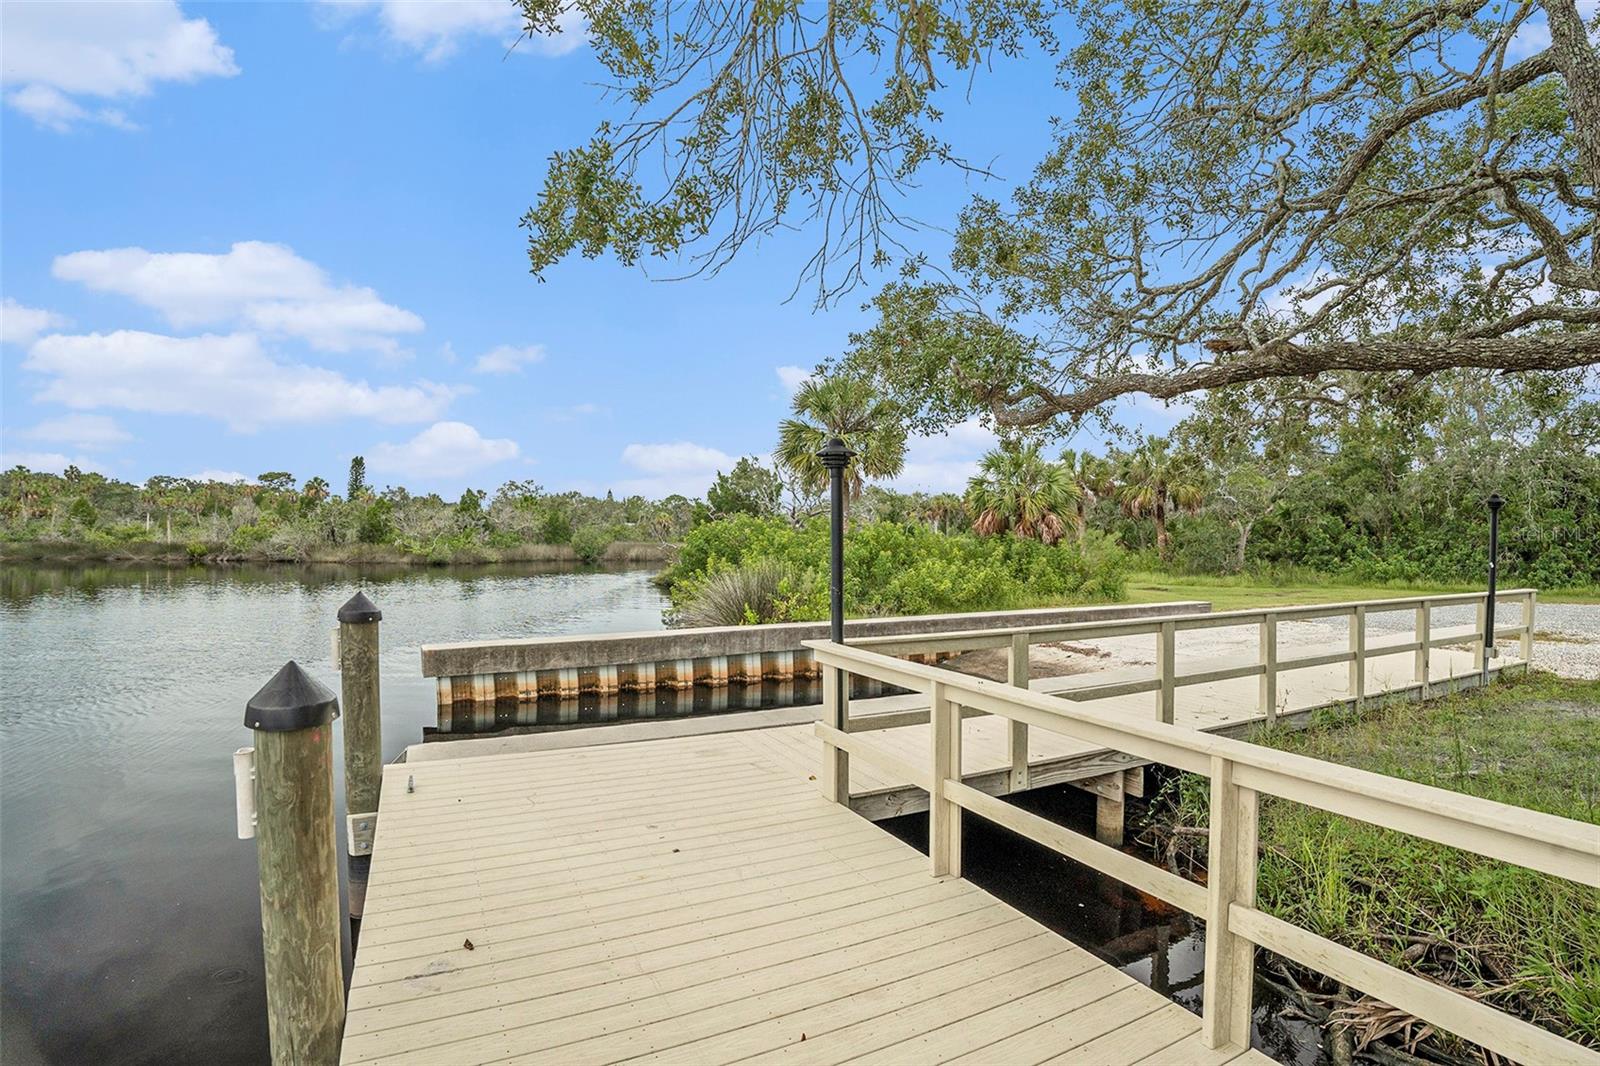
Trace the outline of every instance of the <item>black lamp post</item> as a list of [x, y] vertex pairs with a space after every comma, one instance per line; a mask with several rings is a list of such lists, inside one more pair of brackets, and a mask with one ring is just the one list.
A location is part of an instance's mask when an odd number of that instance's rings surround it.
[[839, 437], [832, 437], [817, 454], [829, 473], [830, 489], [830, 639], [838, 644], [844, 641], [843, 609], [844, 471], [850, 459], [857, 455]]
[[1486, 501], [1490, 514], [1489, 565], [1484, 627], [1483, 680], [1487, 683], [1490, 661], [1495, 655], [1495, 622], [1498, 558], [1498, 538], [1499, 516], [1505, 501], [1496, 491]]

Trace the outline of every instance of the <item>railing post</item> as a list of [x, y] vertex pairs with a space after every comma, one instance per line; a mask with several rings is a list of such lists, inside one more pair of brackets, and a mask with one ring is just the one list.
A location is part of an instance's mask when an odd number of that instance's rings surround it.
[[1268, 725], [1274, 725], [1277, 715], [1277, 617], [1273, 612], [1264, 612], [1259, 629], [1259, 660], [1262, 670], [1259, 699], [1261, 710]]
[[1157, 632], [1157, 659], [1158, 677], [1160, 684], [1157, 695], [1158, 718], [1161, 722], [1171, 724], [1175, 719], [1175, 624], [1170, 621], [1162, 621]]
[[961, 781], [962, 724], [959, 706], [948, 699], [944, 682], [934, 682], [930, 691], [930, 723], [932, 766], [929, 825], [929, 851], [933, 877], [961, 876], [961, 807], [946, 798], [945, 780]]
[[1490, 659], [1493, 648], [1485, 632], [1487, 617], [1487, 597], [1476, 604], [1475, 615], [1475, 627], [1477, 635], [1473, 643], [1474, 664], [1481, 673], [1482, 684], [1487, 684], [1489, 673]]
[[1415, 638], [1419, 645], [1415, 652], [1414, 665], [1414, 680], [1421, 685], [1421, 696], [1426, 699], [1431, 693], [1431, 651], [1429, 643], [1431, 636], [1431, 608], [1428, 600], [1422, 600], [1416, 609], [1415, 616]]
[[1230, 930], [1229, 908], [1236, 903], [1243, 907], [1254, 906], [1257, 862], [1258, 797], [1255, 791], [1237, 786], [1233, 779], [1234, 763], [1220, 757], [1211, 758], [1210, 823], [1208, 854], [1208, 909], [1206, 917], [1202, 1032], [1208, 1048], [1250, 1047], [1254, 944]]
[[1366, 633], [1366, 606], [1358, 605], [1352, 609], [1349, 624], [1349, 648], [1353, 657], [1349, 665], [1349, 676], [1348, 687], [1356, 709], [1364, 708], [1365, 699]]
[[360, 590], [337, 611], [343, 715], [343, 741], [347, 826], [348, 913], [357, 923], [362, 916], [371, 862], [372, 830], [378, 810], [383, 766], [381, 731], [379, 610]]
[[1537, 594], [1536, 590], [1530, 590], [1526, 596], [1523, 615], [1523, 628], [1519, 638], [1519, 653], [1524, 665], [1524, 674], [1531, 668], [1534, 638], [1534, 628]]
[[340, 713], [334, 694], [290, 661], [246, 704], [245, 725], [254, 731], [260, 900], [271, 1057], [277, 1065], [337, 1062], [345, 1012], [331, 749], [332, 721]]
[[[824, 741], [823, 746], [821, 771], [817, 777], [822, 794], [833, 802], [849, 806], [850, 757], [848, 752]], [[836, 667], [825, 665], [820, 669], [823, 699], [823, 721], [833, 728], [842, 731], [846, 729], [847, 674]]]
[[[1011, 719], [1008, 723], [1008, 750], [1010, 762], [1009, 792], [1025, 791], [1029, 786], [1029, 725]], [[1025, 690], [1029, 690], [1030, 674], [1030, 634], [1026, 632], [1012, 634], [1008, 660], [1008, 680], [1011, 685]]]

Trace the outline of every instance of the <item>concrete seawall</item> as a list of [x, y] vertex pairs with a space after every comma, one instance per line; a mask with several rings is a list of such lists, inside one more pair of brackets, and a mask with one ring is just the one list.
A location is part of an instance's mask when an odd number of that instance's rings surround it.
[[[605, 635], [581, 635], [430, 645], [421, 648], [422, 675], [436, 678], [439, 708], [575, 699], [580, 696], [782, 682], [815, 677], [819, 670], [803, 641], [827, 637], [826, 622], [699, 628]], [[1084, 622], [1129, 620], [1210, 611], [1209, 602], [1183, 601], [1173, 603], [1055, 608], [848, 620], [846, 638], [1054, 626]]]

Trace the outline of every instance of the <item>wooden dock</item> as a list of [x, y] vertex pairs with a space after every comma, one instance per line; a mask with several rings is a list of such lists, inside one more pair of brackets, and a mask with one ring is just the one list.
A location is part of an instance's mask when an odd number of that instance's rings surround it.
[[[385, 767], [368, 894], [342, 1038], [343, 1063], [678, 1062], [1221, 1064], [1269, 1062], [1249, 1047], [1254, 950], [1265, 947], [1515, 1061], [1600, 1066], [1594, 1051], [1273, 917], [1255, 906], [1257, 796], [1267, 794], [1600, 887], [1600, 829], [1213, 735], [1267, 720], [1290, 722], [1318, 707], [1430, 695], [1485, 679], [1471, 634], [1431, 630], [1429, 601], [1378, 603], [1123, 622], [1091, 628], [1158, 635], [1156, 676], [1025, 679], [1029, 643], [1060, 638], [1052, 632], [953, 634], [841, 644], [811, 641], [825, 693], [842, 691], [841, 670], [913, 691], [890, 700], [779, 711], [798, 720], [775, 726], [742, 714], [413, 747], [411, 761]], [[986, 818], [1207, 921], [1204, 1014], [1199, 1018], [961, 878], [962, 814]], [[1203, 886], [994, 798], [994, 794], [1154, 761], [1211, 778], [1210, 879]], [[1241, 665], [1179, 658], [1173, 635], [1184, 630], [1260, 624], [1261, 658]], [[1347, 648], [1277, 651], [1277, 617], [1348, 611], [1353, 619]], [[1011, 685], [893, 657], [974, 645], [1010, 647]], [[853, 807], [884, 814], [916, 793], [931, 814], [927, 857], [876, 827]], [[1414, 633], [1368, 640], [1366, 613], [1416, 607]], [[1498, 659], [1487, 673], [1525, 665], [1534, 614], [1531, 591], [1523, 617], [1504, 634], [1520, 640], [1522, 657]]]
[[507, 1061], [720, 1063], [739, 1061], [1214, 1063], [1269, 1061], [1239, 1048], [1211, 1051], [1197, 1040], [1201, 1020], [960, 878], [931, 879], [925, 856], [823, 796], [764, 730], [388, 767], [385, 774], [378, 840], [345, 1029], [343, 1062], [466, 1063]]

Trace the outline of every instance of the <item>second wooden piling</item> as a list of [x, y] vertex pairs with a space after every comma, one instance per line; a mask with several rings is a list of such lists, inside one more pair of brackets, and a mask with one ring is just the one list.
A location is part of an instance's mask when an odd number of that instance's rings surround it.
[[344, 710], [343, 735], [346, 810], [351, 815], [348, 866], [348, 906], [350, 918], [359, 920], [363, 912], [371, 861], [370, 849], [357, 843], [357, 823], [370, 826], [378, 812], [383, 765], [379, 668], [381, 611], [360, 590], [338, 610], [341, 683]]

